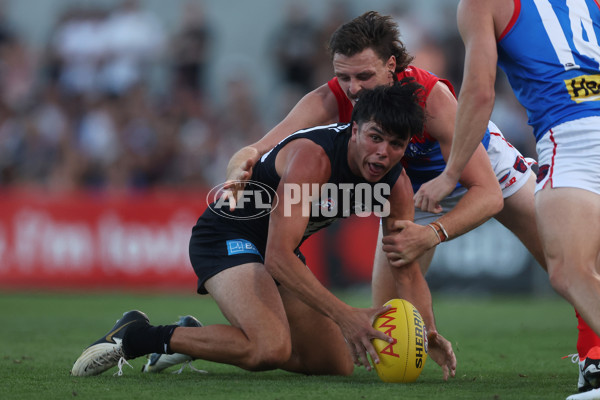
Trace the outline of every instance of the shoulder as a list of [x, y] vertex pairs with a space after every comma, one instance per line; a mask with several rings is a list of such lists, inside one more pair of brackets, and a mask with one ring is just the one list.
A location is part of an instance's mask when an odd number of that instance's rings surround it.
[[331, 169], [331, 162], [323, 147], [311, 140], [306, 138], [298, 138], [287, 143], [279, 152], [275, 161], [275, 166], [278, 174], [284, 181], [309, 182], [325, 182], [329, 178]]
[[460, 0], [457, 13], [458, 17], [458, 23], [461, 33], [469, 26], [494, 26], [495, 37], [499, 37], [500, 33], [504, 30], [513, 16], [515, 9], [515, 3], [519, 4], [519, 0]]

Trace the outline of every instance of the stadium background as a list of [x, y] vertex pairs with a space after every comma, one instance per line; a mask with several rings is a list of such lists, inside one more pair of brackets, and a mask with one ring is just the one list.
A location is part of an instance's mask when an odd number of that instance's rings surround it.
[[[3, 0], [0, 7], [0, 289], [155, 289], [193, 291], [196, 283], [186, 254], [190, 228], [205, 207], [205, 192], [223, 181], [226, 162], [235, 150], [259, 138], [288, 112], [302, 94], [331, 78], [330, 61], [325, 50], [326, 39], [338, 25], [370, 9], [394, 16], [399, 22], [403, 39], [416, 58], [415, 64], [451, 80], [458, 92], [461, 84], [463, 53], [455, 22], [456, 0], [400, 1], [347, 1], [207, 0], [203, 1], [163, 0]], [[427, 278], [433, 290], [474, 294], [508, 292], [543, 295], [552, 294], [546, 276], [516, 238], [493, 220], [472, 232], [439, 247]], [[364, 286], [369, 281], [377, 221], [372, 218], [352, 218], [311, 238], [304, 248], [312, 270], [330, 287]], [[504, 80], [500, 80], [493, 120], [525, 155], [534, 156], [534, 146], [525, 116]]]

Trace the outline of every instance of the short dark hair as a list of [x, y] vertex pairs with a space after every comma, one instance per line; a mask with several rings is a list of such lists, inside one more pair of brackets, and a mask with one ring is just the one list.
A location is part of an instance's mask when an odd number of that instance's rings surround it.
[[362, 90], [352, 112], [352, 121], [358, 124], [365, 122], [372, 121], [379, 125], [386, 134], [390, 134], [403, 140], [408, 140], [414, 135], [421, 135], [424, 129], [425, 113], [423, 106], [423, 98], [424, 88], [412, 78], [405, 78], [391, 85], [383, 85], [367, 90]]
[[328, 48], [332, 59], [336, 53], [349, 57], [359, 53], [370, 47], [385, 63], [392, 55], [396, 58], [396, 72], [400, 72], [407, 68], [413, 59], [402, 42], [400, 40], [398, 26], [391, 16], [383, 16], [375, 11], [369, 11], [365, 13], [349, 22], [342, 25], [332, 34]]

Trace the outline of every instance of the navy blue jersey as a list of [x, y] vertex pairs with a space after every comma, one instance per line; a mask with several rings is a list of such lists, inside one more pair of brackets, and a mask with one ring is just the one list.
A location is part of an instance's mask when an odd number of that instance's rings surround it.
[[304, 240], [317, 231], [329, 225], [339, 218], [344, 218], [356, 213], [377, 211], [381, 209], [391, 190], [401, 173], [402, 167], [400, 163], [395, 166], [378, 182], [371, 183], [352, 173], [348, 163], [348, 145], [351, 134], [350, 124], [334, 124], [302, 130], [290, 135], [269, 152], [264, 155], [254, 167], [252, 176], [246, 188], [250, 195], [251, 201], [245, 201], [242, 206], [230, 213], [227, 203], [215, 211], [215, 203], [211, 204], [202, 216], [194, 229], [217, 230], [227, 233], [228, 237], [235, 236], [252, 243], [260, 254], [264, 256], [268, 232], [269, 214], [261, 209], [268, 203], [275, 207], [284, 207], [283, 200], [273, 196], [279, 185], [280, 179], [275, 168], [275, 160], [280, 150], [291, 141], [302, 138], [309, 139], [323, 148], [331, 163], [331, 175], [326, 185], [317, 185], [320, 193], [319, 199], [313, 202], [308, 225], [303, 238]]

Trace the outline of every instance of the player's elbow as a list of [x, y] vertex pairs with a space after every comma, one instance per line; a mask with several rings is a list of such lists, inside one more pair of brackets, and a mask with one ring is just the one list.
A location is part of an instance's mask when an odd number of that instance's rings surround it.
[[490, 218], [502, 211], [504, 204], [504, 199], [501, 187], [495, 177], [491, 175], [489, 179], [484, 181], [486, 182], [473, 188], [473, 199], [476, 199], [479, 204], [479, 208], [484, 217]]

